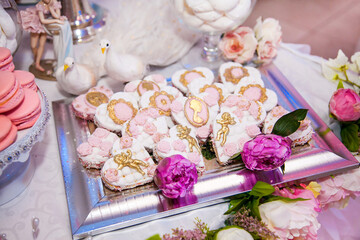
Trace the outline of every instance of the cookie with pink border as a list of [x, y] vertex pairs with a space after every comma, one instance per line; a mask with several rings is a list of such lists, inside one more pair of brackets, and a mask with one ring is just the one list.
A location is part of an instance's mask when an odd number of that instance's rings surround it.
[[235, 154], [243, 151], [243, 147], [245, 143], [261, 133], [260, 128], [254, 124], [250, 125], [246, 123], [243, 119], [239, 119], [236, 115], [230, 112], [226, 111], [221, 111], [217, 116], [213, 124], [213, 135], [212, 140], [218, 163], [221, 165], [225, 165], [230, 163], [230, 158]]
[[171, 156], [175, 154], [179, 154], [188, 159], [196, 165], [198, 171], [202, 173], [205, 169], [204, 159], [201, 153], [201, 149], [195, 135], [194, 131], [186, 126], [180, 125], [176, 125], [170, 129], [169, 134], [170, 136], [164, 138], [157, 143], [154, 149], [154, 154], [160, 162], [163, 158]]
[[220, 65], [218, 72], [219, 80], [223, 83], [230, 93], [234, 92], [235, 88], [239, 83], [248, 79], [261, 79], [261, 73], [256, 68], [250, 67], [245, 67], [240, 64], [241, 63], [233, 62], [227, 62]]
[[114, 132], [121, 132], [122, 128], [124, 127], [126, 122], [130, 120], [137, 115], [138, 108], [138, 104], [136, 100], [131, 93], [122, 92], [118, 92], [113, 95], [109, 100], [108, 104], [102, 104], [97, 107], [94, 119], [94, 123], [98, 126]]
[[100, 105], [108, 102], [110, 98], [113, 94], [112, 90], [104, 86], [97, 86], [92, 88], [86, 93], [81, 95], [80, 95], [73, 100], [72, 104], [72, 108], [76, 116], [83, 119], [88, 120], [93, 120], [96, 110], [96, 108]]
[[212, 71], [208, 68], [204, 67], [197, 67], [191, 70], [183, 69], [182, 69], [175, 72], [171, 77], [173, 85], [178, 88], [178, 89], [184, 93], [188, 93], [188, 84], [189, 84], [194, 80], [200, 78], [205, 82], [208, 84], [212, 84], [214, 81], [214, 75]]
[[255, 79], [257, 78], [250, 79], [248, 78], [243, 81], [239, 82], [235, 89], [234, 94], [238, 94], [244, 96], [250, 100], [258, 101], [262, 103], [264, 108], [267, 112], [269, 111], [276, 106], [278, 101], [277, 94], [272, 90], [265, 88], [264, 85], [263, 81], [260, 79]]
[[242, 122], [243, 122], [248, 125], [254, 125], [252, 124], [258, 125], [262, 124], [265, 119], [266, 115], [266, 112], [263, 106], [260, 102], [251, 100], [248, 99], [243, 96], [232, 94], [227, 97], [221, 105], [220, 107], [221, 111], [226, 111], [232, 113]]
[[127, 135], [135, 139], [142, 144], [145, 148], [149, 149], [153, 149], [155, 147], [156, 143], [160, 141], [162, 137], [168, 136], [169, 128], [168, 129], [166, 118], [160, 114], [160, 109], [154, 108], [144, 108], [140, 109], [135, 117], [126, 123], [126, 127], [122, 129], [122, 136]]
[[176, 123], [182, 125], [186, 126], [192, 129], [200, 141], [205, 141], [208, 137], [212, 131], [212, 123], [216, 116], [219, 110], [219, 106], [216, 101], [213, 106], [209, 106], [204, 100], [196, 96], [191, 96], [187, 97], [179, 97], [171, 103], [171, 114]]
[[[297, 131], [288, 136], [292, 141], [292, 146], [303, 145], [310, 141], [312, 137], [313, 130], [310, 119], [306, 118], [301, 122], [300, 126]], [[268, 113], [265, 119], [263, 127], [263, 133], [267, 134], [271, 133], [276, 122], [281, 117], [289, 112], [281, 106], [276, 106]]]
[[124, 136], [119, 139], [115, 142], [111, 152], [113, 156], [105, 162], [101, 170], [101, 178], [106, 187], [110, 188], [110, 189], [119, 191], [136, 187], [153, 181], [153, 178], [156, 167], [156, 165], [149, 154], [145, 149], [140, 142], [138, 142], [130, 137]]
[[103, 166], [104, 162], [110, 158], [111, 150], [115, 141], [119, 138], [116, 134], [112, 133], [105, 129], [101, 128], [96, 128], [94, 132], [88, 137], [87, 141], [80, 144], [77, 148], [77, 153], [80, 161], [85, 168], [95, 168], [99, 169]]

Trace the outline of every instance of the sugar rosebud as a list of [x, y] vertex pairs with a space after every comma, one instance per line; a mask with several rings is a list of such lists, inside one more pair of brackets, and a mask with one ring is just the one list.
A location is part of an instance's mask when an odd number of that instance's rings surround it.
[[266, 135], [259, 135], [253, 139], [245, 143], [242, 154], [242, 159], [246, 167], [251, 170], [271, 170], [279, 167], [283, 165], [286, 160], [291, 154], [291, 140], [288, 138], [273, 134]]
[[187, 190], [193, 187], [194, 184], [196, 184], [198, 177], [196, 167], [196, 165], [187, 159], [180, 155], [174, 155], [163, 159], [160, 162], [155, 171], [154, 181], [156, 185], [160, 188], [165, 196], [169, 198], [176, 198], [185, 196]]
[[330, 112], [340, 121], [355, 121], [359, 119], [360, 117], [360, 98], [359, 96], [354, 90], [350, 89], [345, 89], [341, 88], [336, 91], [333, 95], [330, 100], [329, 107]]

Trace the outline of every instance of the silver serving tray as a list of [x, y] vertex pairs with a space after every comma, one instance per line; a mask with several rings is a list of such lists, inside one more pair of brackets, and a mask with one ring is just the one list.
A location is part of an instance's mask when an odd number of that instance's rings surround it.
[[313, 127], [316, 131], [313, 135], [313, 139], [308, 145], [294, 149], [292, 156], [286, 161], [284, 174], [280, 169], [269, 171], [250, 171], [244, 168], [243, 164], [237, 163], [224, 167], [218, 165], [215, 159], [206, 162], [206, 172], [201, 176], [191, 192], [181, 199], [166, 199], [153, 183], [120, 192], [111, 191], [103, 186], [98, 170], [86, 170], [77, 159], [76, 147], [81, 143], [87, 140], [91, 130], [91, 125], [86, 121], [76, 118], [71, 109], [72, 98], [58, 101], [52, 103], [58, 142], [67, 198], [72, 233], [74, 240], [126, 227], [212, 205], [226, 201], [226, 197], [249, 191], [258, 180], [264, 181], [273, 184], [285, 184], [290, 182], [305, 181], [342, 172], [359, 166], [359, 163], [331, 131], [327, 131], [328, 127], [273, 64], [261, 69], [263, 79], [267, 88], [274, 90], [278, 95], [280, 105], [289, 110], [304, 108], [309, 109], [308, 116], [312, 121]]

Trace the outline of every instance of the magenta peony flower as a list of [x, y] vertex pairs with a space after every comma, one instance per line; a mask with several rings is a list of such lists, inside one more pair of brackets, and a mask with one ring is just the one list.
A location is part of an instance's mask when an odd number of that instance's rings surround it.
[[274, 169], [283, 165], [285, 161], [291, 154], [291, 139], [287, 138], [277, 135], [271, 134], [266, 135], [259, 135], [253, 139], [245, 143], [242, 154], [242, 159], [248, 169], [253, 170], [270, 170]]
[[333, 95], [330, 100], [329, 107], [331, 113], [340, 121], [355, 121], [359, 119], [360, 117], [360, 98], [359, 96], [354, 90], [350, 89], [345, 89], [341, 88], [336, 91]]
[[169, 198], [176, 198], [185, 196], [187, 190], [189, 190], [197, 181], [198, 177], [196, 167], [196, 165], [187, 159], [180, 155], [175, 155], [162, 159], [155, 170], [154, 183], [160, 188], [165, 196]]

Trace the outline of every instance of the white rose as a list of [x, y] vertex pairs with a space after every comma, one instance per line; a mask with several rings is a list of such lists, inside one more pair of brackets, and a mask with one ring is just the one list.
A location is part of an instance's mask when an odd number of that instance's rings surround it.
[[351, 58], [351, 62], [352, 62], [349, 67], [350, 67], [351, 70], [355, 72], [360, 73], [360, 52], [356, 52]]
[[235, 226], [231, 226], [231, 227], [221, 230], [216, 234], [215, 240], [253, 240], [253, 238], [250, 233], [249, 233], [245, 230], [239, 227]]
[[259, 17], [256, 24], [254, 28], [255, 36], [258, 41], [263, 40], [273, 42], [275, 46], [276, 45], [280, 43], [282, 35], [281, 27], [278, 20], [277, 20], [273, 18], [266, 18], [263, 22], [261, 17]]

